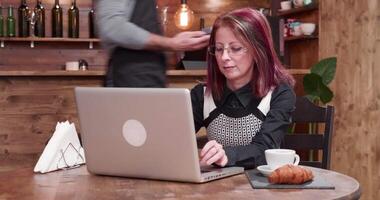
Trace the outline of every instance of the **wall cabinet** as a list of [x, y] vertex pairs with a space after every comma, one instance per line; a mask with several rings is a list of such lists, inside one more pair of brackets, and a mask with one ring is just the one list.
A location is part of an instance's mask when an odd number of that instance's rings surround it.
[[[302, 7], [295, 7], [292, 4], [292, 8], [288, 10], [282, 10], [280, 6], [282, 0], [272, 0], [271, 6], [272, 10], [272, 15], [279, 17], [279, 22], [280, 36], [279, 43], [280, 55], [283, 59], [284, 64], [289, 68], [306, 69], [310, 68], [313, 64], [317, 62], [319, 58], [318, 32], [319, 32], [318, 26], [319, 22], [319, 4], [317, 0], [311, 1], [311, 4], [300, 6]], [[297, 36], [286, 34], [284, 30], [288, 26], [290, 21], [295, 21], [301, 23], [314, 23], [316, 27], [315, 31], [310, 35], [306, 35], [302, 34]]]

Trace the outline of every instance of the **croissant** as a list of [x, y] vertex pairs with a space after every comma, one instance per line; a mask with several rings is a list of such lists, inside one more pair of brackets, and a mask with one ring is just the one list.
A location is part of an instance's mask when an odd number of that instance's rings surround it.
[[291, 164], [288, 164], [278, 168], [274, 171], [268, 176], [268, 181], [272, 184], [300, 184], [304, 183], [313, 179], [313, 174], [311, 170], [299, 166], [295, 166]]

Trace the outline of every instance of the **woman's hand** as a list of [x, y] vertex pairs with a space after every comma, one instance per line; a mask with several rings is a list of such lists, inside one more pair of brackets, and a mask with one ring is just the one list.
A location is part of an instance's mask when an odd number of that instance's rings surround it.
[[200, 153], [200, 162], [201, 166], [206, 166], [210, 165], [214, 163], [222, 167], [226, 165], [228, 161], [228, 159], [226, 155], [222, 145], [218, 143], [214, 140], [210, 140], [212, 141], [207, 142], [205, 146], [203, 148]]

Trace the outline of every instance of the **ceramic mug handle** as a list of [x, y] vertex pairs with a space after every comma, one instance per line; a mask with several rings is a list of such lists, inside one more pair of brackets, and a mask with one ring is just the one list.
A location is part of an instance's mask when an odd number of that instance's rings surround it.
[[303, 6], [303, 0], [302, 1], [296, 0], [292, 0], [292, 2], [295, 7], [299, 7]]
[[293, 164], [293, 165], [297, 166], [299, 164], [300, 160], [300, 158], [298, 154], [295, 154], [295, 160]]

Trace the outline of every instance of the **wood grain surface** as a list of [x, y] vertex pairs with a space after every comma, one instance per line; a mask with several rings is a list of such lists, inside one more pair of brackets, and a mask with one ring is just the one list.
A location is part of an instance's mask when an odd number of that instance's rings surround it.
[[360, 196], [360, 187], [358, 183], [355, 179], [339, 173], [316, 168], [311, 168], [313, 171], [318, 173], [335, 186], [335, 190], [301, 189], [253, 189], [249, 183], [247, 177], [243, 174], [214, 181], [208, 183], [200, 184], [173, 182], [103, 176], [89, 174], [85, 165], [79, 168], [68, 170], [63, 170], [46, 174], [34, 174], [32, 168], [34, 164], [32, 159], [21, 161], [16, 159], [4, 161], [0, 159], [0, 199], [106, 199], [261, 199], [302, 200], [306, 199], [310, 200], [331, 199], [358, 199]]
[[336, 170], [354, 177], [359, 181], [363, 189], [363, 199], [374, 200], [379, 199], [380, 183], [380, 136], [379, 132], [380, 128], [380, 67], [380, 2], [376, 0], [350, 1], [340, 1], [320, 0], [321, 4], [321, 12], [320, 53], [320, 57], [337, 56], [338, 60], [337, 65], [336, 77], [332, 84], [335, 95], [333, 103], [336, 109], [333, 140], [332, 147], [332, 169]]

